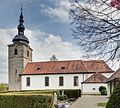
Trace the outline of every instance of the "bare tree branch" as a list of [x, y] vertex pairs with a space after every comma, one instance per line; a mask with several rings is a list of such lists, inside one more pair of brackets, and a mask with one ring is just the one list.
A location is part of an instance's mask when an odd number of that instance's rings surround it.
[[116, 59], [120, 60], [120, 14], [119, 7], [116, 8], [112, 7], [109, 0], [70, 0], [71, 7], [69, 12], [70, 14], [71, 24], [74, 25], [75, 28], [73, 30], [72, 29], [74, 38], [79, 46], [86, 50], [88, 56], [98, 56], [104, 58], [106, 58], [106, 60], [112, 60]]

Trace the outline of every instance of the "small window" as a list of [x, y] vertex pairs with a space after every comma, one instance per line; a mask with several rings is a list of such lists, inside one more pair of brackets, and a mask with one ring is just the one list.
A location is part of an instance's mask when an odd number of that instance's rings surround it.
[[17, 74], [17, 69], [15, 69], [15, 74]]
[[36, 67], [36, 70], [40, 70], [39, 66], [37, 69]]
[[74, 86], [78, 86], [78, 76], [74, 76]]
[[59, 77], [59, 86], [63, 86], [64, 80], [64, 78], [63, 77]]
[[30, 86], [30, 77], [27, 77], [26, 80], [26, 86]]
[[49, 77], [45, 77], [45, 86], [49, 86]]
[[61, 69], [65, 69], [65, 67], [61, 67]]
[[17, 49], [14, 50], [14, 55], [17, 55], [18, 53]]
[[17, 77], [21, 76], [19, 75], [17, 69], [15, 69], [15, 73], [16, 77]]
[[27, 51], [27, 57], [29, 57], [29, 51]]

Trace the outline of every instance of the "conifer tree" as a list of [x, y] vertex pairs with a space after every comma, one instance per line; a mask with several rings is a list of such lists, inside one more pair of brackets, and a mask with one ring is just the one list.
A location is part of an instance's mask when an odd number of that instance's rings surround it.
[[107, 103], [106, 108], [120, 108], [120, 81], [119, 83], [114, 89], [112, 94], [109, 99]]

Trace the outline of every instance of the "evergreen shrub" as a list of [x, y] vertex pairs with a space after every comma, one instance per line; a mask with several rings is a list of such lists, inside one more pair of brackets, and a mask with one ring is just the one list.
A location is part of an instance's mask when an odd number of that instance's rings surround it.
[[81, 90], [80, 89], [76, 89], [74, 90], [64, 90], [64, 95], [67, 95], [68, 98], [76, 98], [81, 97]]
[[107, 95], [107, 91], [105, 86], [100, 86], [99, 89], [99, 93], [100, 91], [101, 95]]
[[0, 94], [0, 108], [52, 108], [53, 106], [53, 95], [49, 94], [45, 95], [41, 94], [15, 94], [10, 93], [8, 94]]
[[107, 103], [106, 108], [120, 108], [120, 82], [114, 89], [112, 94], [109, 99]]

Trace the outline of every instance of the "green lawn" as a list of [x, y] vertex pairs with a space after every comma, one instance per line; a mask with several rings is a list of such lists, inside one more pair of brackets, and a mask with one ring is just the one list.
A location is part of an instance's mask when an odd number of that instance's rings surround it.
[[106, 102], [100, 102], [96, 104], [98, 105], [96, 106], [106, 107]]

